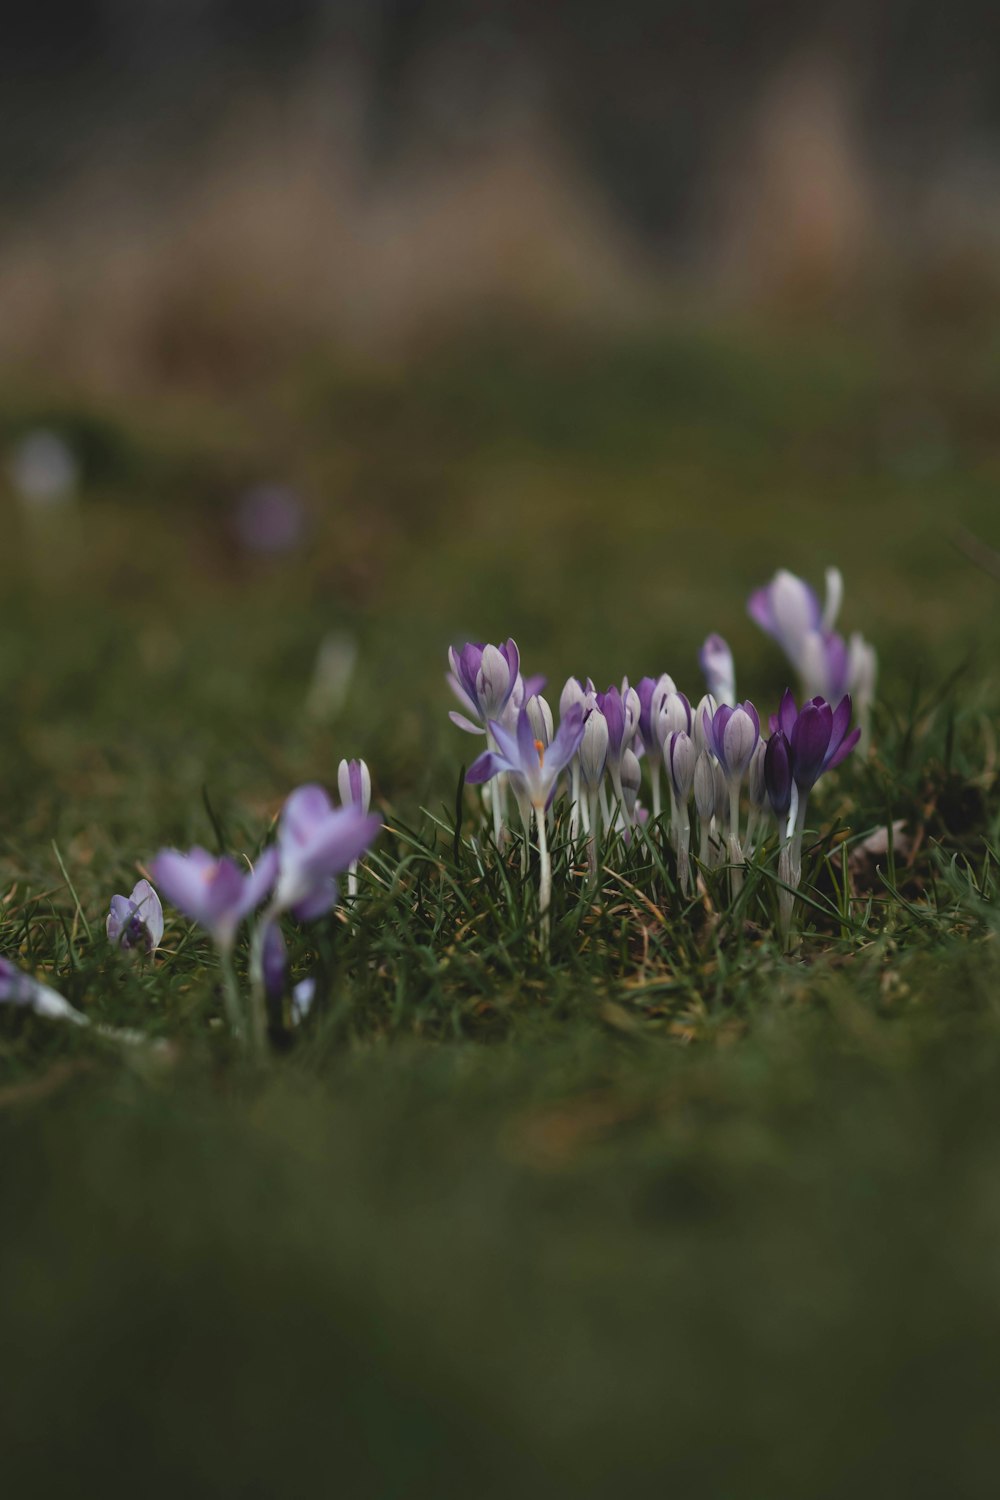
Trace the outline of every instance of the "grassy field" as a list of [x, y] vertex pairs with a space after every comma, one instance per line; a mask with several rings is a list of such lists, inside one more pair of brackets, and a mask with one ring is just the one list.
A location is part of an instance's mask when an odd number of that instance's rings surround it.
[[[1000, 586], [953, 545], [960, 527], [998, 544], [1000, 345], [988, 326], [911, 337], [684, 330], [611, 344], [582, 336], [480, 335], [403, 364], [344, 365], [320, 350], [291, 372], [102, 400], [48, 384], [0, 384], [0, 442], [41, 422], [69, 435], [84, 464], [79, 505], [31, 515], [3, 496], [7, 565], [0, 615], [0, 699], [4, 706], [0, 948], [97, 1019], [169, 1040], [165, 1051], [126, 1050], [8, 1008], [0, 1013], [0, 1436], [11, 1493], [447, 1495], [993, 1496], [1000, 1449], [1000, 1030], [997, 881]], [[783, 564], [817, 580], [834, 561], [847, 578], [843, 622], [876, 642], [883, 666], [873, 756], [844, 765], [817, 800], [816, 896], [801, 949], [786, 958], [763, 920], [773, 894], [760, 876], [738, 920], [635, 896], [660, 880], [640, 847], [594, 903], [558, 879], [551, 960], [542, 958], [516, 865], [482, 874], [455, 828], [456, 790], [472, 743], [449, 725], [444, 652], [453, 640], [517, 637], [526, 670], [607, 680], [667, 670], [697, 696], [697, 646], [715, 628], [735, 647], [741, 691], [770, 706], [787, 683], [780, 653], [745, 618], [745, 596]], [[164, 842], [256, 851], [289, 789], [358, 753], [369, 761], [388, 829], [362, 882], [361, 915], [302, 933], [293, 961], [322, 964], [321, 1010], [263, 1075], [242, 1065], [224, 1031], [210, 949], [174, 912], [154, 968], [134, 967], [107, 947], [106, 906]], [[229, 507], [241, 487], [270, 478], [295, 485], [309, 507], [306, 545], [282, 558], [250, 558], [233, 545]], [[358, 664], [341, 710], [309, 711], [316, 650], [331, 631], [356, 643]], [[838, 846], [901, 819], [906, 842], [861, 874], [855, 904], [838, 894]]]

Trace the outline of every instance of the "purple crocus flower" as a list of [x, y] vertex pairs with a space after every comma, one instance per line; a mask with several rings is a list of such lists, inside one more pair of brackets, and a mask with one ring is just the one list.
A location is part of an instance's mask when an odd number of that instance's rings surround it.
[[80, 1025], [89, 1025], [86, 1017], [55, 991], [19, 969], [8, 959], [0, 957], [0, 1002], [31, 1010], [40, 1015], [55, 1019], [66, 1019]]
[[381, 818], [353, 806], [335, 809], [323, 787], [311, 784], [300, 787], [289, 796], [281, 813], [277, 834], [278, 875], [270, 912], [290, 911], [299, 921], [311, 921], [331, 910], [337, 899], [336, 876], [349, 868], [372, 844], [381, 826]]
[[526, 707], [521, 709], [514, 733], [495, 720], [490, 721], [489, 730], [496, 747], [480, 756], [470, 768], [466, 780], [473, 784], [480, 784], [500, 774], [508, 774], [516, 792], [534, 811], [540, 860], [539, 909], [543, 942], [548, 940], [548, 910], [551, 900], [551, 862], [546, 831], [546, 809], [554, 793], [557, 780], [579, 750], [584, 734], [584, 711], [579, 704], [572, 704], [548, 747], [536, 737], [531, 717]]
[[280, 1001], [284, 994], [287, 968], [287, 953], [285, 941], [278, 920], [267, 921], [264, 930], [261, 948], [261, 967], [266, 995], [268, 999], [274, 1002]]
[[553, 793], [559, 776], [579, 749], [584, 733], [584, 712], [578, 705], [572, 705], [548, 747], [536, 738], [531, 718], [526, 708], [522, 708], [513, 733], [497, 721], [491, 721], [489, 727], [497, 746], [496, 751], [485, 751], [470, 767], [465, 780], [472, 784], [481, 784], [501, 773], [507, 773], [523, 792], [536, 813], [544, 811]]
[[658, 727], [661, 710], [667, 697], [677, 692], [675, 681], [666, 673], [657, 678], [642, 677], [635, 689], [639, 702], [639, 713], [638, 728], [643, 748], [647, 755], [663, 755], [664, 740]]
[[151, 863], [150, 869], [156, 883], [168, 901], [208, 932], [221, 952], [227, 953], [231, 950], [239, 923], [264, 900], [274, 883], [278, 866], [278, 853], [273, 847], [265, 850], [251, 872], [244, 872], [230, 857], [215, 858], [203, 848], [195, 846], [186, 853], [173, 849], [162, 849]]
[[734, 706], [736, 702], [735, 669], [733, 654], [728, 644], [721, 635], [711, 634], [706, 638], [699, 655], [699, 660], [709, 693], [721, 704]]
[[451, 711], [449, 717], [460, 728], [469, 733], [481, 734], [490, 720], [500, 718], [518, 684], [519, 675], [519, 652], [513, 638], [498, 647], [488, 644], [468, 643], [459, 650], [449, 648], [450, 671], [446, 680], [465, 712]]
[[825, 610], [812, 588], [803, 579], [782, 568], [774, 576], [770, 583], [752, 594], [747, 603], [748, 612], [755, 622], [779, 643], [796, 669], [800, 669], [806, 639], [814, 633], [827, 633], [832, 631], [839, 607], [843, 583], [837, 569], [827, 571], [827, 599]]
[[297, 494], [287, 486], [276, 484], [262, 484], [249, 489], [241, 498], [237, 506], [234, 520], [237, 537], [246, 550], [263, 555], [275, 555], [289, 551], [299, 544], [304, 534], [305, 520], [302, 502]]
[[773, 731], [767, 743], [764, 761], [764, 778], [768, 799], [779, 824], [783, 824], [789, 817], [796, 788], [793, 775], [791, 746], [784, 732], [779, 728]]
[[748, 700], [732, 708], [727, 704], [721, 704], [710, 718], [707, 708], [704, 713], [703, 725], [707, 744], [718, 760], [728, 781], [740, 783], [748, 768], [760, 736], [759, 716], [754, 705]]
[[106, 928], [109, 941], [115, 946], [124, 950], [141, 949], [148, 956], [152, 955], [162, 940], [164, 929], [164, 920], [161, 902], [155, 890], [147, 880], [143, 879], [136, 883], [129, 897], [116, 894], [111, 899]]
[[772, 730], [780, 730], [789, 744], [792, 776], [801, 793], [807, 793], [824, 772], [839, 765], [855, 747], [860, 737], [860, 728], [848, 734], [852, 712], [852, 701], [849, 695], [843, 695], [835, 710], [823, 697], [815, 697], [798, 709], [791, 691], [786, 689], [777, 715], [772, 721]]
[[342, 759], [338, 768], [338, 790], [343, 806], [353, 805], [365, 813], [369, 811], [371, 799], [371, 779], [368, 766], [363, 760], [357, 759], [349, 761]]

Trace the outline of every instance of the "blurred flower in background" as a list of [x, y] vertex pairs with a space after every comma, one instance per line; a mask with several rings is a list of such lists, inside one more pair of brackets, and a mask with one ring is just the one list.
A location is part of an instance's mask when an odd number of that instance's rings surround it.
[[247, 552], [264, 556], [282, 555], [295, 549], [303, 542], [306, 529], [306, 517], [301, 499], [292, 488], [278, 484], [257, 485], [245, 492], [236, 505], [234, 516], [234, 528], [238, 541]]
[[72, 501], [76, 496], [79, 486], [80, 476], [78, 460], [66, 440], [56, 432], [45, 428], [37, 428], [25, 434], [14, 448], [10, 458], [8, 471], [13, 488], [24, 505], [31, 508], [57, 507]]

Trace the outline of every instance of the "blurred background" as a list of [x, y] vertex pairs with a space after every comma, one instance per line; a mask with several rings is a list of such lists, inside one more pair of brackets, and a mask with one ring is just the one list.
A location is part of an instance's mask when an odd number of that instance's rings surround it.
[[728, 0], [717, 5], [504, 1], [474, 6], [428, 0], [46, 0], [7, 19], [2, 60], [0, 315], [4, 358], [106, 384], [253, 379], [280, 359], [331, 340], [370, 354], [516, 310], [533, 319], [582, 318], [603, 326], [633, 326], [693, 296], [715, 309], [775, 299], [831, 305], [848, 295], [965, 307], [996, 287], [1000, 81], [989, 0], [961, 0], [945, 12], [927, 0], [837, 5]]
[[[982, 645], [996, 586], [952, 541], [996, 542], [1000, 374], [1000, 66], [986, 1], [862, 5], [596, 3], [456, 5], [445, 0], [45, 0], [8, 17], [0, 66], [0, 487], [11, 560], [0, 682], [28, 724], [29, 775], [60, 768], [42, 734], [105, 758], [131, 732], [146, 762], [150, 738], [187, 735], [193, 777], [218, 764], [234, 775], [233, 741], [278, 745], [288, 724], [324, 723], [380, 757], [390, 787], [425, 786], [444, 711], [439, 665], [450, 640], [517, 635], [530, 668], [607, 678], [668, 668], [694, 691], [696, 646], [712, 627], [733, 638], [747, 691], [780, 692], [785, 669], [744, 620], [745, 593], [784, 564], [815, 579], [834, 561], [847, 575], [846, 630], [861, 628], [898, 667], [904, 698], [916, 663], [949, 671]], [[291, 763], [268, 764], [268, 782], [307, 770], [320, 752], [312, 739]], [[164, 755], [172, 778], [186, 758]]]

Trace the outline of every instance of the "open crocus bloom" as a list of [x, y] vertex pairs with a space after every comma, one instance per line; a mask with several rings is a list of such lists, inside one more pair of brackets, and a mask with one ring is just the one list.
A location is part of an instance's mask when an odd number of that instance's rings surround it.
[[124, 950], [142, 949], [148, 957], [152, 955], [162, 940], [164, 929], [164, 920], [161, 902], [156, 892], [147, 880], [143, 879], [136, 883], [129, 897], [116, 894], [112, 897], [106, 927], [108, 939], [112, 944]]
[[498, 748], [494, 751], [487, 751], [474, 762], [465, 779], [471, 784], [480, 784], [501, 773], [507, 773], [537, 813], [545, 809], [553, 793], [559, 776], [566, 768], [579, 748], [584, 735], [584, 711], [578, 704], [573, 704], [563, 718], [558, 731], [548, 746], [538, 739], [527, 708], [521, 708], [514, 733], [495, 720], [488, 725]]
[[274, 883], [278, 866], [278, 852], [272, 848], [264, 851], [253, 870], [246, 873], [229, 857], [215, 858], [202, 848], [195, 845], [187, 854], [174, 849], [162, 849], [151, 863], [154, 879], [168, 901], [207, 931], [221, 950], [228, 951], [232, 946], [239, 923], [263, 901]]
[[772, 731], [783, 735], [788, 745], [791, 775], [800, 792], [808, 792], [824, 772], [839, 765], [855, 747], [860, 736], [860, 728], [848, 733], [852, 712], [852, 702], [849, 695], [843, 695], [835, 710], [823, 697], [815, 697], [798, 709], [791, 691], [786, 689], [777, 715], [772, 721]]
[[290, 795], [283, 808], [278, 827], [277, 842], [279, 869], [273, 904], [277, 910], [290, 911], [300, 921], [311, 921], [331, 910], [337, 899], [335, 876], [347, 870], [372, 844], [381, 826], [379, 815], [365, 813], [353, 805], [336, 809], [322, 786], [311, 784], [299, 788]]

